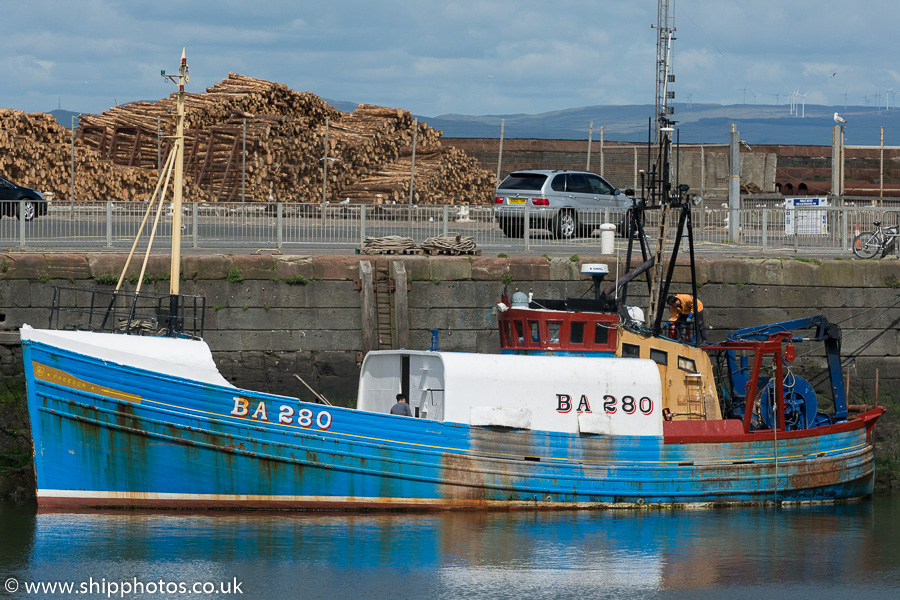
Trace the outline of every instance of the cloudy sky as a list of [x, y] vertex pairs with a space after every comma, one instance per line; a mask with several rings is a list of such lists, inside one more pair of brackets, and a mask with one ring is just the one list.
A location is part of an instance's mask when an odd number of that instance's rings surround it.
[[[151, 2], [104, 0], [4, 2], [4, 33], [0, 38], [0, 107], [39, 112], [60, 108], [92, 114], [134, 100], [157, 100], [174, 90], [159, 74], [161, 69], [176, 72], [182, 47], [186, 47], [191, 78], [188, 91], [202, 91], [232, 71], [277, 82], [330, 99], [400, 107], [421, 115], [542, 113], [579, 106], [654, 103], [657, 1], [561, 0], [333, 0], [322, 2], [303, 0], [155, 0]], [[839, 1], [835, 0], [670, 0], [678, 35], [673, 48], [676, 100], [697, 103], [787, 104], [790, 92], [806, 93], [806, 104], [893, 106], [900, 84], [896, 0]]]

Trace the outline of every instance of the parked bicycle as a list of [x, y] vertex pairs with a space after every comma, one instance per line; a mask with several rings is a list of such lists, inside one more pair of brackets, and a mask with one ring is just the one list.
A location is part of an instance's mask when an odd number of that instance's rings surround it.
[[900, 225], [896, 225], [888, 227], [882, 227], [882, 221], [875, 221], [873, 225], [877, 228], [875, 232], [863, 232], [857, 235], [853, 241], [852, 250], [854, 255], [862, 259], [868, 259], [873, 258], [880, 253], [882, 258], [889, 253], [896, 243], [898, 237], [900, 237]]

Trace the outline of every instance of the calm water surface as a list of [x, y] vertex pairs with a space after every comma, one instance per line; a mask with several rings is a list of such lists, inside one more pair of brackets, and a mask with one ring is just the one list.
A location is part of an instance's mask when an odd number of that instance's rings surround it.
[[[36, 513], [33, 508], [0, 503], [0, 598], [287, 598], [334, 599], [353, 598], [505, 599], [542, 598], [844, 598], [900, 598], [900, 495], [877, 495], [872, 501], [842, 506], [645, 512], [479, 513], [357, 515], [282, 513]], [[72, 582], [73, 592], [26, 591], [28, 585]]]

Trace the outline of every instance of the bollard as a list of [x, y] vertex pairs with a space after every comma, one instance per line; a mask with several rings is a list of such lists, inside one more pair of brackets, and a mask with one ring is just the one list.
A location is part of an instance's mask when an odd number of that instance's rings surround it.
[[615, 233], [616, 225], [609, 223], [605, 223], [600, 226], [601, 234], [601, 240], [600, 251], [602, 255], [612, 255], [615, 251]]

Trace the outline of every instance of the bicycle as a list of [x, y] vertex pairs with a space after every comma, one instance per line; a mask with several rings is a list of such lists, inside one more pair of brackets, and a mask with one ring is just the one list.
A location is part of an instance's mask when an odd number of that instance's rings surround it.
[[859, 258], [864, 259], [869, 259], [873, 258], [881, 251], [881, 258], [885, 257], [894, 246], [900, 234], [900, 225], [896, 225], [888, 227], [881, 227], [881, 221], [875, 221], [874, 224], [876, 228], [876, 232], [863, 232], [857, 235], [854, 239], [852, 247], [853, 254]]

